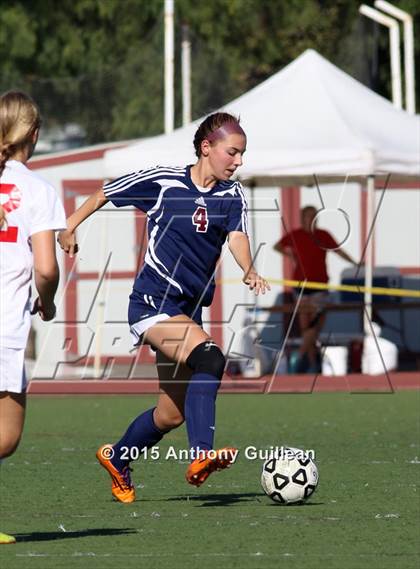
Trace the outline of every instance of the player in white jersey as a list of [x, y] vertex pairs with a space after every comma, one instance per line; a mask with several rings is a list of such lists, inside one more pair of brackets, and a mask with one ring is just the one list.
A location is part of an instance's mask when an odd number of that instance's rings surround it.
[[211, 303], [215, 286], [214, 275], [223, 244], [227, 240], [232, 254], [243, 272], [243, 281], [257, 294], [270, 288], [267, 281], [258, 274], [253, 265], [247, 232], [247, 204], [241, 183], [229, 180], [240, 165], [246, 148], [246, 136], [237, 119], [227, 113], [215, 113], [204, 120], [195, 134], [194, 145], [198, 160], [194, 165], [183, 167], [157, 167], [129, 174], [107, 184], [91, 196], [68, 220], [68, 231], [60, 233], [59, 240], [63, 249], [72, 255], [77, 251], [75, 228], [109, 200], [116, 206], [131, 205], [147, 213], [149, 242], [144, 265], [135, 280], [130, 300], [128, 319], [136, 345], [142, 342], [149, 343], [156, 350], [161, 391], [156, 407], [148, 410], [137, 417], [120, 440], [115, 445], [104, 445], [97, 451], [97, 459], [112, 477], [112, 494], [121, 502], [132, 502], [135, 498], [135, 490], [131, 481], [129, 463], [136, 451], [152, 447], [160, 441], [164, 434], [186, 422], [192, 461], [186, 473], [187, 482], [200, 486], [212, 472], [228, 467], [234, 461], [237, 450], [230, 447], [213, 450], [215, 424], [215, 401], [225, 365], [225, 355], [201, 327], [201, 308]]
[[[26, 398], [26, 379], [24, 365], [24, 353], [30, 329], [30, 304], [32, 275], [33, 269], [38, 296], [34, 302], [33, 313], [37, 312], [45, 322], [55, 317], [54, 297], [58, 285], [59, 273], [56, 257], [54, 231], [62, 229], [66, 226], [64, 210], [53, 188], [47, 183], [27, 168], [26, 163], [31, 156], [37, 142], [40, 125], [39, 110], [31, 98], [22, 92], [10, 91], [0, 96], [0, 278], [1, 292], [0, 315], [0, 460], [14, 453], [20, 441], [24, 422]], [[0, 544], [14, 543], [16, 538], [0, 532]]]

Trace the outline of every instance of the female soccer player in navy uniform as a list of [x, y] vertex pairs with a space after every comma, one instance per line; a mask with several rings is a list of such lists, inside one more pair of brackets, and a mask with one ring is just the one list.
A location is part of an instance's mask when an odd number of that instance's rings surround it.
[[[26, 379], [24, 363], [24, 354], [30, 328], [30, 303], [32, 274], [34, 271], [35, 285], [39, 296], [35, 302], [33, 312], [37, 312], [44, 321], [53, 320], [55, 313], [54, 299], [59, 279], [59, 272], [56, 257], [55, 231], [66, 228], [65, 212], [54, 189], [26, 166], [37, 143], [40, 124], [40, 113], [34, 101], [27, 94], [17, 91], [9, 91], [0, 96], [0, 190], [2, 206], [0, 206], [0, 283], [1, 287], [0, 310], [0, 460], [12, 455], [17, 448], [23, 431], [26, 402]], [[0, 532], [0, 544], [16, 543], [15, 537]]]
[[136, 447], [141, 450], [156, 445], [166, 433], [186, 421], [189, 445], [197, 453], [186, 473], [187, 482], [198, 486], [203, 483], [211, 472], [231, 466], [235, 450], [228, 447], [212, 452], [215, 424], [215, 400], [225, 366], [225, 358], [221, 350], [202, 328], [201, 307], [211, 305], [215, 287], [215, 270], [224, 242], [228, 239], [229, 248], [244, 274], [244, 281], [255, 294], [264, 293], [269, 286], [253, 267], [247, 231], [247, 203], [241, 183], [229, 180], [241, 164], [246, 147], [246, 136], [237, 119], [226, 113], [215, 113], [204, 120], [195, 134], [194, 145], [198, 160], [194, 165], [185, 167], [156, 167], [126, 175], [107, 184], [89, 198], [68, 220], [68, 229], [60, 234], [59, 240], [63, 249], [71, 255], [78, 251], [74, 232], [79, 224], [108, 201], [118, 207], [131, 205], [147, 213], [149, 240], [144, 265], [135, 280], [129, 304], [128, 320], [135, 344], [148, 343], [156, 350], [161, 391], [156, 407], [148, 410], [134, 420], [122, 438], [115, 445], [105, 445], [98, 450], [97, 459], [112, 477], [112, 493], [120, 502], [132, 502], [135, 498], [135, 491], [130, 478], [129, 462], [121, 449]]

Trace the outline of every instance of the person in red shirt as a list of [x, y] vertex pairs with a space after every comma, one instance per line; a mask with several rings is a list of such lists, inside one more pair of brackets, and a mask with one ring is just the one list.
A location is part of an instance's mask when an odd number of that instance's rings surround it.
[[[277, 251], [291, 258], [294, 263], [293, 280], [327, 283], [329, 279], [327, 271], [326, 258], [328, 251], [332, 251], [347, 261], [355, 265], [357, 264], [348, 253], [344, 251], [328, 231], [317, 228], [316, 223], [317, 208], [311, 206], [306, 206], [301, 211], [301, 227], [286, 234], [273, 248]], [[299, 321], [302, 338], [302, 343], [299, 350], [299, 358], [296, 368], [296, 372], [319, 372], [320, 368], [316, 345], [319, 334], [325, 322], [325, 314], [321, 308], [326, 299], [327, 293], [316, 289], [307, 289], [303, 288], [300, 304]], [[295, 289], [296, 298], [300, 297], [301, 289]]]

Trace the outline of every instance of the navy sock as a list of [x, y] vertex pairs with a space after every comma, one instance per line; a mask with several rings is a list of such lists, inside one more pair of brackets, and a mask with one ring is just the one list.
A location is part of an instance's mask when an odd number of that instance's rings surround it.
[[[143, 448], [151, 448], [162, 439], [165, 433], [159, 430], [156, 426], [153, 417], [154, 408], [146, 411], [140, 415], [132, 422], [123, 436], [113, 447], [114, 455], [111, 461], [116, 468], [121, 471], [129, 462], [137, 457]], [[135, 449], [133, 452], [131, 449]]]
[[196, 449], [211, 450], [213, 446], [215, 427], [215, 404], [217, 393], [220, 383], [220, 379], [215, 376], [205, 373], [200, 372], [192, 374], [187, 390], [185, 402], [185, 417], [190, 449]]

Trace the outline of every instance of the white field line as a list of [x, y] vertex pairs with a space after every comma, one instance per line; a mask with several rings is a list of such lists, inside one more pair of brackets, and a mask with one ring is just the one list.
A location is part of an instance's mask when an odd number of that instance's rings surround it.
[[[307, 558], [370, 558], [395, 557], [400, 555], [400, 553], [381, 554], [375, 553], [350, 553], [346, 554], [340, 553], [336, 554], [332, 553], [291, 553], [287, 552], [275, 554], [259, 552], [241, 553], [208, 552], [191, 554], [161, 553], [106, 553], [84, 552], [77, 552], [70, 554], [54, 554], [29, 552], [24, 554], [16, 554], [16, 557], [68, 558], [87, 557], [110, 558], [152, 558], [175, 557], [181, 557], [189, 559], [194, 558], [204, 558], [215, 557], [219, 558], [262, 557], [273, 559], [277, 559], [286, 557]], [[413, 554], [405, 553], [410, 557], [417, 556], [417, 554]]]

